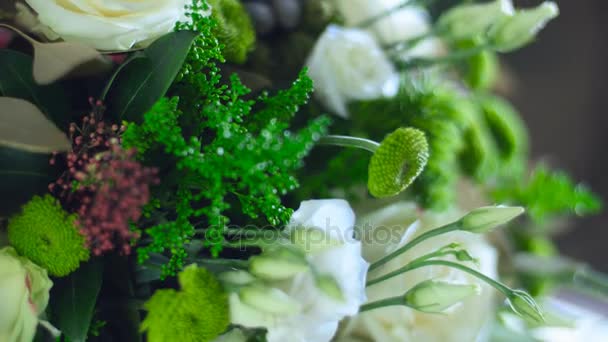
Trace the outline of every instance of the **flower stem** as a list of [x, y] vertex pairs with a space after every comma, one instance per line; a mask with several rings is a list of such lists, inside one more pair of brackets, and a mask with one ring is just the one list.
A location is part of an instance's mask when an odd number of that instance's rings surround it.
[[362, 305], [359, 309], [359, 312], [369, 311], [375, 309], [390, 306], [401, 306], [405, 305], [403, 296], [399, 296], [395, 297], [392, 297], [376, 301]]
[[449, 64], [475, 55], [479, 53], [492, 48], [492, 46], [487, 44], [483, 44], [471, 48], [454, 52], [448, 55], [434, 58], [415, 58], [404, 61], [402, 60], [395, 60], [396, 67], [400, 70], [406, 70], [423, 67], [427, 67], [435, 65], [444, 64]]
[[508, 297], [512, 290], [503, 284], [467, 266], [455, 262], [444, 260], [426, 260], [424, 261], [411, 263], [398, 270], [389, 273], [385, 275], [367, 282], [366, 286], [370, 286], [381, 282], [388, 279], [412, 270], [428, 266], [444, 266], [454, 268], [470, 274], [490, 285]]
[[404, 253], [420, 243], [430, 238], [453, 231], [461, 229], [461, 221], [456, 221], [446, 225], [429, 231], [421, 235], [394, 251], [390, 254], [375, 262], [371, 264], [369, 270], [372, 271], [385, 264], [391, 260]]
[[374, 141], [367, 139], [349, 136], [335, 135], [328, 135], [319, 139], [318, 144], [325, 145], [330, 145], [363, 149], [373, 153], [377, 150], [380, 144]]

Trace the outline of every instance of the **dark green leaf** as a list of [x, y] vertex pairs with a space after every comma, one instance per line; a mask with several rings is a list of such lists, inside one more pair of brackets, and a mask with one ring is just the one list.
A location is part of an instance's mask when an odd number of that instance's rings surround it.
[[82, 265], [78, 270], [66, 277], [56, 280], [51, 292], [50, 306], [52, 322], [71, 342], [75, 342], [86, 341], [89, 328], [93, 317], [96, 302], [101, 287], [102, 279], [103, 265], [100, 260], [94, 260]]
[[113, 82], [106, 100], [109, 114], [120, 119], [140, 123], [144, 113], [148, 111], [157, 100], [164, 96], [181, 68], [192, 43], [198, 33], [190, 31], [177, 31], [164, 36], [145, 49], [144, 53], [146, 58], [135, 59], [122, 69]]
[[48, 191], [48, 184], [57, 178], [57, 170], [49, 164], [50, 154], [45, 154], [33, 153], [7, 147], [0, 147], [0, 192], [3, 196], [0, 197], [0, 216], [9, 216], [17, 211], [21, 205], [30, 200], [33, 195], [42, 194]]
[[0, 96], [13, 97], [23, 99], [33, 103], [61, 129], [67, 128], [69, 113], [68, 101], [63, 90], [58, 84], [54, 84], [46, 86], [39, 86], [33, 81], [32, 70], [33, 60], [31, 56], [7, 49], [0, 49]]

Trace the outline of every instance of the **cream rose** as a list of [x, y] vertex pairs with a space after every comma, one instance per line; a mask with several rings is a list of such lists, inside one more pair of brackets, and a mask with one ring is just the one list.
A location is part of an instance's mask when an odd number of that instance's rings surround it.
[[[481, 291], [477, 294], [468, 297], [442, 314], [429, 314], [398, 306], [381, 308], [361, 313], [346, 323], [338, 341], [350, 341], [359, 339], [365, 341], [401, 342], [406, 341], [444, 342], [475, 341], [487, 320], [492, 318], [494, 289], [470, 275], [454, 269], [440, 266], [431, 266], [412, 271], [367, 288], [368, 303], [374, 301], [403, 294], [420, 282], [432, 279], [457, 284], [479, 285]], [[373, 262], [428, 230], [435, 228], [458, 219], [462, 214], [456, 210], [441, 214], [423, 213], [411, 203], [401, 202], [386, 207], [359, 220], [357, 224], [363, 243], [364, 255], [369, 262]], [[462, 231], [455, 231], [427, 240], [368, 275], [368, 279], [373, 279], [380, 275], [396, 269], [418, 257], [455, 242], [459, 243], [474, 257], [479, 259], [479, 266], [472, 263], [467, 264], [494, 279], [497, 275], [497, 252], [482, 236]], [[366, 234], [365, 230], [375, 233]]]
[[36, 28], [53, 40], [59, 38], [88, 45], [100, 50], [126, 50], [136, 45], [145, 45], [155, 39], [171, 31], [178, 20], [183, 19], [186, 1], [182, 0], [25, 0], [38, 15], [38, 19], [41, 24], [49, 28], [49, 30]]
[[369, 100], [396, 94], [398, 86], [398, 76], [392, 64], [371, 34], [363, 30], [346, 28], [330, 25], [319, 38], [306, 63], [309, 69], [309, 76], [314, 80], [315, 94], [334, 113], [343, 117], [348, 117], [347, 102], [354, 100]]
[[33, 340], [38, 322], [38, 317], [45, 309], [49, 300], [49, 293], [52, 283], [45, 270], [26, 259], [17, 255], [16, 251], [11, 247], [5, 247], [0, 250], [0, 304], [0, 341], [23, 342], [29, 342]]

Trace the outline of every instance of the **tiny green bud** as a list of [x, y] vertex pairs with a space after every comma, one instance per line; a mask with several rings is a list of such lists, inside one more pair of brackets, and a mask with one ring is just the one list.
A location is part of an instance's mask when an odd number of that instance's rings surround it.
[[544, 317], [542, 312], [540, 308], [533, 298], [529, 294], [524, 291], [520, 290], [512, 290], [510, 294], [507, 297], [509, 304], [514, 312], [521, 316], [523, 318], [530, 321], [532, 323], [540, 323], [544, 322]]
[[440, 313], [463, 300], [469, 296], [479, 294], [480, 290], [480, 286], [476, 284], [455, 284], [441, 281], [431, 280], [426, 280], [416, 285], [405, 294], [405, 305], [420, 311], [430, 313]]
[[496, 0], [488, 3], [478, 4], [467, 4], [456, 6], [445, 12], [438, 20], [436, 28], [440, 34], [456, 40], [467, 39], [485, 33], [495, 23], [499, 20], [505, 17], [512, 16], [514, 12], [513, 6], [511, 0]]
[[470, 232], [480, 234], [486, 233], [494, 228], [510, 221], [524, 212], [524, 208], [520, 207], [496, 206], [489, 206], [487, 207], [481, 207], [473, 210], [466, 215], [461, 220], [462, 226], [461, 230], [469, 231]]
[[368, 171], [368, 188], [371, 194], [376, 197], [385, 197], [397, 195], [411, 184], [420, 174], [426, 165], [429, 155], [429, 147], [424, 132], [413, 128], [399, 128], [385, 137], [375, 152], [370, 161]]
[[329, 275], [317, 275], [315, 278], [316, 286], [325, 294], [331, 298], [337, 301], [341, 302], [345, 300], [342, 290], [337, 282], [333, 276]]
[[260, 285], [253, 285], [244, 288], [239, 291], [239, 297], [242, 302], [247, 305], [261, 311], [273, 314], [290, 314], [297, 313], [301, 308], [300, 303], [290, 297], [284, 292], [276, 288], [262, 286]]
[[493, 27], [488, 34], [491, 44], [497, 51], [504, 52], [512, 51], [525, 45], [534, 39], [537, 34], [546, 24], [550, 20], [558, 16], [559, 9], [555, 2], [547, 1], [532, 9], [518, 11], [515, 15], [502, 20]]
[[304, 271], [308, 270], [308, 264], [304, 256], [289, 250], [289, 249], [284, 248], [256, 256], [250, 258], [250, 272], [258, 277], [269, 280], [281, 280], [286, 279]]

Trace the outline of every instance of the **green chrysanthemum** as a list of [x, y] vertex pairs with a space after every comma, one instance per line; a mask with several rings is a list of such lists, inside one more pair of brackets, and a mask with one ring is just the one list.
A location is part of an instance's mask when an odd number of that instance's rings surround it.
[[227, 296], [218, 280], [204, 268], [199, 268], [195, 265], [189, 265], [178, 275], [181, 291], [170, 289], [158, 290], [145, 305], [148, 314], [141, 326], [142, 331], [146, 331], [149, 342], [179, 341], [184, 342], [200, 342], [211, 341], [227, 329], [230, 321]]
[[212, 7], [212, 17], [217, 22], [217, 26], [213, 28], [213, 32], [217, 38], [224, 46], [222, 53], [227, 61], [240, 64], [245, 62], [248, 54], [253, 48], [255, 41], [255, 32], [250, 18], [240, 1], [236, 0], [207, 0], [208, 4]]
[[88, 260], [90, 255], [89, 251], [85, 246], [85, 240], [75, 225], [76, 215], [69, 215], [62, 208], [56, 199], [49, 195], [42, 197], [36, 196], [23, 206], [21, 213], [16, 215], [9, 221], [8, 236], [10, 244], [22, 255], [48, 270], [49, 274], [59, 277], [65, 276], [77, 269], [80, 263]]
[[422, 131], [412, 128], [399, 128], [385, 138], [372, 157], [369, 166], [369, 171], [368, 188], [371, 194], [376, 197], [384, 197], [396, 195], [402, 191], [410, 185], [422, 171], [426, 165], [429, 154], [429, 148], [425, 135]]

